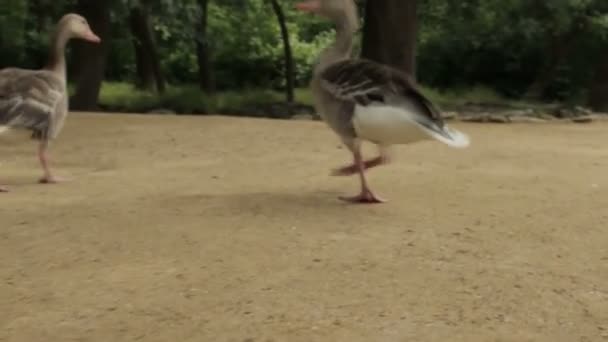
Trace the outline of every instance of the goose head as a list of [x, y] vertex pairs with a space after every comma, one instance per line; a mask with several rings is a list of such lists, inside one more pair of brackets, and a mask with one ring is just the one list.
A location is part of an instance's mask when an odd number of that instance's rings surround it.
[[89, 42], [96, 43], [100, 43], [101, 39], [92, 31], [86, 19], [78, 14], [71, 13], [64, 16], [60, 21], [58, 27], [58, 31], [68, 39], [81, 39]]
[[359, 23], [357, 8], [355, 2], [352, 0], [306, 0], [296, 4], [296, 9], [301, 10], [299, 11], [315, 14], [328, 19], [336, 24], [339, 28], [348, 30], [354, 32], [358, 29]]

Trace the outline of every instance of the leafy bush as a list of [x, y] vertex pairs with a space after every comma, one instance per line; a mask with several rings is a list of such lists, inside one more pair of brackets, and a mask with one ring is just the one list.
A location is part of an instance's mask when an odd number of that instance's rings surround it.
[[[515, 98], [522, 96], [543, 70], [553, 63], [555, 51], [564, 48], [561, 59], [557, 60], [544, 94], [547, 99], [581, 99], [593, 74], [594, 63], [607, 56], [602, 55], [608, 42], [608, 0], [565, 0], [543, 1], [515, 0], [419, 0], [419, 23], [417, 59], [419, 81], [431, 87], [450, 94], [450, 89], [488, 88], [504, 97]], [[212, 65], [219, 91], [242, 89], [284, 89], [283, 49], [278, 24], [266, 0], [209, 0], [208, 40], [213, 57]], [[48, 37], [56, 21], [62, 14], [73, 10], [74, 0], [52, 1], [0, 0], [0, 66], [40, 67], [47, 57]], [[151, 5], [153, 30], [158, 44], [164, 76], [171, 85], [195, 84], [198, 80], [196, 51], [197, 29], [200, 14], [197, 1], [148, 0]], [[333, 39], [333, 30], [326, 22], [294, 12], [291, 1], [283, 1], [296, 65], [296, 85], [306, 87], [311, 76], [311, 68], [320, 51]], [[112, 40], [106, 70], [106, 81], [134, 83], [135, 65], [132, 39], [128, 23], [129, 6], [135, 3], [131, 0], [112, 0]], [[170, 90], [160, 98], [167, 102], [183, 102], [186, 108], [202, 108], [201, 100], [191, 101], [201, 97], [195, 87], [184, 86], [189, 92]], [[151, 102], [151, 94], [133, 92], [131, 98], [116, 101], [135, 101], [123, 104], [128, 107]]]

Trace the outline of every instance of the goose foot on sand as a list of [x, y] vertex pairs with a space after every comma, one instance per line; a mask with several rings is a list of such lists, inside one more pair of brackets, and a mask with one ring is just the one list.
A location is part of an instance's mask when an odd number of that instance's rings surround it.
[[345, 197], [343, 196], [338, 198], [341, 200], [352, 203], [371, 204], [375, 204], [386, 203], [387, 201], [377, 196], [368, 189], [363, 189], [362, 191], [359, 195], [351, 197]]
[[47, 150], [48, 150], [48, 142], [44, 141], [40, 145], [38, 153], [40, 163], [44, 171], [44, 175], [39, 181], [39, 183], [44, 184], [55, 184], [65, 182], [68, 180], [66, 179], [53, 176], [50, 170], [49, 166]]
[[56, 177], [51, 175], [48, 176], [43, 176], [39, 181], [40, 184], [54, 184], [66, 182], [69, 180], [65, 178]]
[[[352, 203], [372, 204], [385, 203], [386, 201], [373, 193], [368, 185], [365, 175], [365, 169], [366, 163], [363, 161], [361, 153], [360, 145], [357, 141], [353, 141], [347, 144], [353, 153], [354, 160], [353, 165], [355, 172], [359, 174], [361, 187], [361, 191], [359, 195], [352, 197], [339, 197], [341, 200]], [[385, 153], [381, 153], [381, 155], [370, 162], [377, 160], [376, 164], [380, 163], [380, 161], [386, 161]]]

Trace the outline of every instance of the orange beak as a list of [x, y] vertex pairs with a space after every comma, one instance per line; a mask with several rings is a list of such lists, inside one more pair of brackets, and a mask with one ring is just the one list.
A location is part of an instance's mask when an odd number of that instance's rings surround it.
[[310, 0], [306, 1], [300, 2], [295, 5], [296, 9], [297, 9], [303, 12], [313, 13], [317, 13], [320, 10], [321, 6], [321, 0]]
[[83, 39], [84, 39], [87, 41], [94, 43], [100, 43], [101, 41], [101, 39], [90, 30], [84, 35]]

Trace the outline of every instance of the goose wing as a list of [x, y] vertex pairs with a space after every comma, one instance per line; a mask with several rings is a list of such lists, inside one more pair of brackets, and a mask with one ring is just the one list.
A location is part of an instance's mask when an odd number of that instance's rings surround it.
[[416, 88], [412, 79], [406, 74], [389, 67], [370, 61], [361, 59], [343, 61], [333, 64], [323, 71], [321, 75], [321, 83], [325, 90], [335, 97], [344, 101], [353, 102], [360, 106], [368, 106], [378, 104], [399, 107], [406, 105], [410, 108], [414, 106], [422, 124], [436, 126], [443, 128], [443, 121], [440, 111], [422, 94]]
[[63, 81], [56, 75], [48, 71], [37, 71], [9, 68], [0, 71], [0, 126], [33, 130], [35, 136], [46, 138], [58, 104], [65, 95], [65, 86]]

